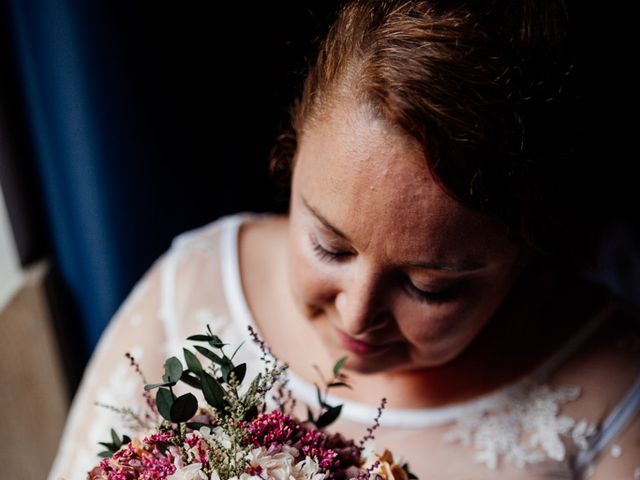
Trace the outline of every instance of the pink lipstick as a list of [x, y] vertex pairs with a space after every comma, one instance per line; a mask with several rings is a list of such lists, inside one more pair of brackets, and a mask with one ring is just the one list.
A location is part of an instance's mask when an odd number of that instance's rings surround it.
[[356, 354], [365, 355], [372, 354], [380, 350], [381, 347], [357, 340], [343, 332], [337, 329], [338, 336], [342, 344], [346, 349], [351, 351]]

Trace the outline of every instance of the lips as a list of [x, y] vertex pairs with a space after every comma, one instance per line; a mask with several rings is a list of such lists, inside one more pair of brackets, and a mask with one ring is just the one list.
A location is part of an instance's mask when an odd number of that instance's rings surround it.
[[386, 347], [379, 345], [375, 345], [365, 342], [356, 339], [348, 335], [340, 330], [336, 329], [341, 343], [342, 343], [343, 347], [357, 354], [364, 355], [368, 355], [379, 352]]

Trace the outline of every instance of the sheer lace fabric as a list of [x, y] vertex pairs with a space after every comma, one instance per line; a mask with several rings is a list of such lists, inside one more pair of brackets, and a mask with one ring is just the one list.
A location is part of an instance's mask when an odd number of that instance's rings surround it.
[[[237, 257], [237, 228], [248, 216], [236, 216], [223, 219], [177, 238], [168, 252], [158, 260], [134, 289], [108, 327], [88, 367], [73, 404], [57, 457], [49, 476], [50, 480], [84, 478], [88, 470], [97, 463], [98, 442], [107, 440], [112, 426], [121, 434], [126, 430], [117, 414], [106, 408], [94, 406], [95, 402], [116, 407], [131, 407], [134, 411], [143, 412], [142, 380], [136, 375], [125, 357], [127, 352], [136, 358], [149, 383], [160, 380], [164, 360], [173, 354], [181, 358], [187, 335], [203, 331], [208, 323], [228, 344], [237, 345], [246, 341], [238, 356], [249, 365], [248, 375], [254, 375], [261, 369], [260, 352], [248, 338], [247, 327], [252, 321], [241, 290]], [[579, 397], [580, 389], [574, 386], [552, 389], [538, 379], [513, 385], [495, 394], [452, 408], [386, 411], [377, 442], [392, 445], [412, 445], [414, 456], [423, 445], [440, 444], [433, 452], [466, 452], [462, 462], [481, 463], [492, 469], [506, 462], [518, 467], [532, 465], [531, 474], [523, 477], [512, 475], [504, 478], [573, 478], [569, 459], [579, 450], [586, 448], [596, 428], [588, 419], [574, 419], [562, 414], [561, 406]], [[343, 418], [336, 427], [356, 437], [362, 434], [375, 415], [375, 408], [359, 404], [345, 405]], [[304, 402], [312, 403], [313, 388], [294, 375], [291, 384], [294, 395]], [[465, 450], [452, 450], [450, 442]], [[405, 455], [411, 458], [410, 447]]]

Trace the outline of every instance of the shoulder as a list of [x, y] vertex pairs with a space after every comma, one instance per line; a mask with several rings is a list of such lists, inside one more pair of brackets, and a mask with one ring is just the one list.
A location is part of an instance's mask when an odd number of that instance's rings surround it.
[[282, 270], [286, 262], [286, 240], [288, 229], [288, 220], [286, 216], [271, 216], [258, 218], [253, 221], [244, 223], [239, 233], [239, 265], [244, 289], [250, 303], [255, 299], [256, 293], [262, 292], [266, 293], [265, 286], [275, 287], [284, 279]]
[[602, 313], [603, 322], [577, 352], [552, 378], [552, 384], [579, 386], [582, 393], [577, 401], [565, 405], [562, 411], [578, 421], [584, 418], [597, 427], [597, 433], [592, 437], [586, 453], [578, 453], [577, 459], [583, 459], [593, 471], [593, 478], [633, 478], [634, 470], [640, 467], [640, 353], [640, 316], [638, 311], [612, 297]]

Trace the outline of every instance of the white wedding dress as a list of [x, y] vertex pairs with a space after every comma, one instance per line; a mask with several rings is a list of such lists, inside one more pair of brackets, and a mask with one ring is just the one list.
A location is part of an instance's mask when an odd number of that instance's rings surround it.
[[[107, 408], [95, 406], [95, 402], [118, 407], [129, 407], [141, 411], [143, 407], [142, 383], [125, 358], [127, 351], [137, 359], [150, 384], [161, 379], [164, 360], [173, 354], [181, 358], [187, 335], [204, 332], [207, 323], [227, 344], [236, 345], [246, 341], [238, 355], [249, 365], [248, 377], [262, 369], [259, 349], [248, 339], [247, 328], [254, 323], [241, 286], [237, 243], [240, 224], [253, 216], [245, 214], [226, 217], [206, 226], [177, 237], [168, 252], [159, 259], [137, 285], [117, 313], [105, 332], [87, 368], [84, 378], [73, 403], [59, 451], [49, 476], [49, 480], [86, 478], [86, 474], [98, 461], [99, 441], [108, 441], [111, 426], [121, 433], [125, 430], [118, 415]], [[612, 314], [614, 306], [610, 306], [598, 314], [567, 344], [529, 376], [496, 392], [457, 405], [427, 409], [386, 409], [381, 419], [381, 431], [388, 430], [410, 442], [417, 432], [432, 429], [442, 429], [441, 441], [459, 443], [467, 456], [488, 472], [486, 478], [492, 478], [491, 469], [507, 463], [536, 472], [530, 478], [577, 478], [588, 470], [593, 459], [606, 448], [611, 449], [612, 441], [640, 410], [640, 375], [605, 419], [597, 425], [591, 419], [573, 418], [562, 413], [562, 406], [580, 396], [580, 388], [573, 386], [551, 388], [544, 381], [576, 352]], [[362, 425], [363, 432], [376, 415], [376, 407], [334, 398], [333, 403], [344, 403], [342, 422]], [[315, 405], [315, 388], [291, 372], [289, 386], [298, 401]]]

